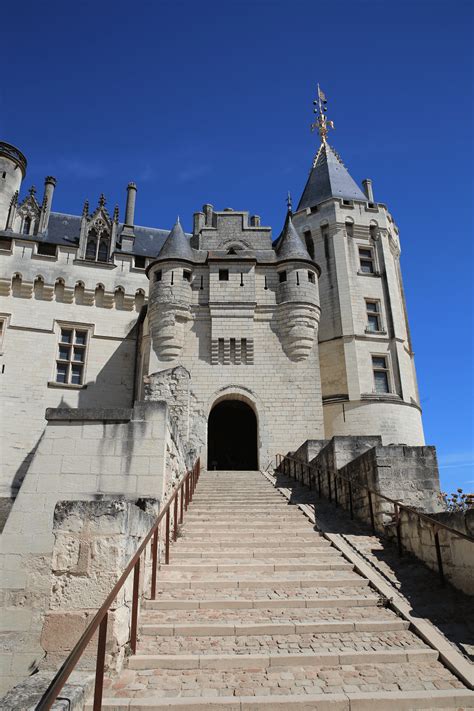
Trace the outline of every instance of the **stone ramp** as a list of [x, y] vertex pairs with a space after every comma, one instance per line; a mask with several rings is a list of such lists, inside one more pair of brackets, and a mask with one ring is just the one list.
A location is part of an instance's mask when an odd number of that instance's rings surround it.
[[336, 548], [258, 472], [203, 472], [181, 534], [171, 551], [171, 565], [159, 567], [156, 601], [145, 601], [140, 618], [139, 648], [119, 677], [106, 681], [103, 709], [157, 710], [170, 709], [269, 709], [332, 709], [449, 709], [474, 708], [474, 695], [438, 659], [438, 654], [413, 633], [406, 622], [393, 613]]

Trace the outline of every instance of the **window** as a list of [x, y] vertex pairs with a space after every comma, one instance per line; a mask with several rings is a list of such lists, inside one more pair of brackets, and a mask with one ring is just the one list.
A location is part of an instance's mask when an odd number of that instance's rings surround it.
[[155, 281], [157, 281], [157, 282], [162, 280], [162, 270], [159, 270], [155, 272]]
[[280, 271], [278, 275], [279, 279], [279, 283], [282, 283], [287, 281], [287, 273], [286, 271], [282, 271], [281, 273]]
[[191, 282], [191, 271], [189, 270], [183, 270], [183, 280], [190, 282]]
[[97, 257], [97, 261], [102, 262], [107, 262], [108, 260], [108, 239], [106, 238], [101, 238], [99, 243], [99, 247]]
[[2, 174], [2, 179], [6, 179], [6, 171], [3, 171]]
[[86, 260], [95, 260], [97, 245], [97, 243], [95, 239], [91, 238], [89, 238], [87, 242], [86, 252], [85, 256]]
[[308, 271], [308, 281], [313, 284], [315, 283], [315, 276], [314, 272]]
[[350, 221], [346, 221], [345, 226], [347, 238], [353, 238], [354, 234], [354, 224]]
[[74, 385], [83, 385], [84, 381], [84, 372], [88, 339], [88, 331], [83, 329], [79, 329], [63, 326], [60, 330], [60, 334], [58, 348], [58, 353], [56, 363], [56, 374], [55, 381], [58, 383]]
[[98, 234], [94, 228], [92, 228], [89, 233], [86, 246], [85, 260], [107, 262], [109, 254], [109, 243], [110, 241], [108, 235], [103, 232], [99, 239]]
[[311, 231], [308, 230], [303, 233], [305, 242], [306, 248], [312, 260], [313, 258], [314, 260], [315, 254], [314, 243], [312, 238]]
[[31, 225], [32, 219], [28, 216], [24, 218], [22, 233], [26, 235], [30, 234]]
[[220, 269], [219, 272], [219, 281], [229, 281], [229, 270], [227, 269]]
[[43, 256], [50, 256], [55, 257], [56, 255], [56, 245], [47, 243], [38, 243], [37, 248], [37, 254]]
[[379, 332], [382, 330], [381, 326], [381, 322], [380, 301], [372, 301], [366, 300], [367, 324], [366, 331], [371, 332]]
[[9, 251], [10, 253], [12, 246], [12, 240], [4, 238], [0, 238], [0, 250], [5, 251]]
[[7, 326], [7, 318], [5, 317], [0, 317], [0, 354], [3, 353], [3, 344], [5, 333]]
[[390, 393], [388, 360], [386, 356], [372, 356], [372, 364], [374, 379], [374, 389], [376, 393]]
[[359, 247], [360, 271], [365, 274], [375, 274], [374, 259], [374, 254], [372, 248], [365, 248]]
[[145, 269], [146, 265], [146, 257], [142, 256], [135, 256], [134, 259], [134, 264], [135, 268], [144, 269]]

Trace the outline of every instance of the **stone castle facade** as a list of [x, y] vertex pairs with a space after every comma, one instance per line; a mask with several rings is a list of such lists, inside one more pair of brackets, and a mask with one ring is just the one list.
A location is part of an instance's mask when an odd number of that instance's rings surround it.
[[2, 352], [2, 379], [5, 407], [2, 494], [16, 493], [43, 431], [45, 408], [129, 407], [153, 394], [173, 391], [182, 433], [206, 459], [208, 442], [207, 421], [217, 403], [235, 399], [247, 404], [257, 417], [257, 463], [265, 467], [278, 450], [287, 451], [309, 438], [326, 439], [339, 435], [381, 435], [384, 443], [424, 444], [421, 415], [400, 267], [400, 243], [397, 227], [386, 205], [375, 201], [369, 180], [361, 191], [332, 147], [323, 139], [296, 211], [288, 213], [281, 235], [273, 242], [271, 229], [260, 225], [260, 217], [229, 209], [217, 211], [209, 204], [194, 215], [193, 235], [186, 235], [178, 222], [171, 231], [135, 225], [136, 184], [129, 183], [123, 224], [117, 206], [111, 216], [102, 195], [93, 211], [86, 201], [81, 216], [52, 211], [56, 178], [47, 177], [41, 203], [32, 189], [20, 199], [27, 161], [20, 151], [7, 143], [0, 144], [0, 221]]
[[[171, 230], [135, 224], [136, 184], [128, 183], [123, 223], [117, 206], [110, 214], [103, 194], [93, 209], [87, 201], [78, 216], [52, 210], [56, 179], [47, 176], [41, 202], [33, 188], [22, 194], [28, 160], [15, 146], [0, 142], [0, 367], [3, 405], [0, 499], [8, 514], [2, 536], [2, 603], [9, 626], [0, 647], [7, 664], [0, 689], [7, 689], [58, 654], [56, 624], [69, 625], [72, 640], [86, 608], [97, 609], [122, 568], [112, 565], [107, 579], [98, 577], [101, 544], [60, 534], [64, 507], [77, 511], [86, 536], [120, 525], [99, 513], [150, 499], [155, 512], [187, 466], [198, 458], [211, 470], [270, 470], [278, 453], [294, 452], [305, 461], [313, 461], [323, 476], [350, 465], [351, 475], [391, 496], [432, 511], [439, 491], [435, 451], [424, 445], [420, 406], [401, 275], [399, 231], [386, 205], [375, 201], [369, 179], [359, 189], [324, 134], [296, 211], [289, 207], [277, 240], [257, 216], [228, 208], [216, 211], [210, 203], [194, 214], [192, 234], [186, 234], [178, 220]], [[119, 531], [128, 544], [145, 533], [140, 527]]]

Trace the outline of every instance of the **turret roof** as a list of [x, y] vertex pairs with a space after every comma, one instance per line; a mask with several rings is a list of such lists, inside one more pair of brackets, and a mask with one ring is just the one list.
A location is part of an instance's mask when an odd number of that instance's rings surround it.
[[293, 224], [290, 211], [288, 212], [284, 227], [282, 232], [276, 243], [275, 248], [276, 253], [279, 260], [299, 259], [312, 260], [302, 240], [298, 234]]
[[194, 259], [194, 255], [189, 241], [185, 234], [178, 218], [162, 247], [158, 255], [158, 259], [183, 259], [193, 261]]
[[337, 197], [345, 199], [367, 200], [367, 198], [348, 172], [339, 156], [327, 142], [323, 140], [317, 154], [311, 171], [297, 209], [299, 210], [314, 206], [331, 197]]

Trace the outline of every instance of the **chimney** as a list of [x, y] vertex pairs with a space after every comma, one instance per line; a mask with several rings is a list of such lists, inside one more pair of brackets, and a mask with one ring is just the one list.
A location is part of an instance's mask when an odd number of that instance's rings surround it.
[[205, 225], [208, 226], [212, 226], [213, 212], [213, 206], [210, 204], [207, 204], [203, 205], [203, 210], [205, 217]]
[[134, 218], [136, 197], [137, 187], [134, 182], [130, 182], [127, 187], [127, 199], [126, 204], [125, 225], [128, 227], [134, 227]]
[[57, 182], [55, 178], [51, 176], [47, 176], [45, 179], [45, 185], [41, 211], [41, 216], [40, 221], [39, 232], [43, 232], [47, 229], [51, 210], [54, 191]]
[[374, 202], [373, 190], [372, 185], [372, 180], [370, 179], [366, 179], [362, 181], [362, 183], [364, 190], [369, 202]]
[[205, 224], [205, 217], [203, 212], [195, 212], [193, 216], [193, 235], [198, 236]]
[[256, 215], [252, 215], [254, 216], [251, 216], [250, 221], [251, 226], [256, 227], [260, 227], [260, 220], [261, 220], [260, 216]]

